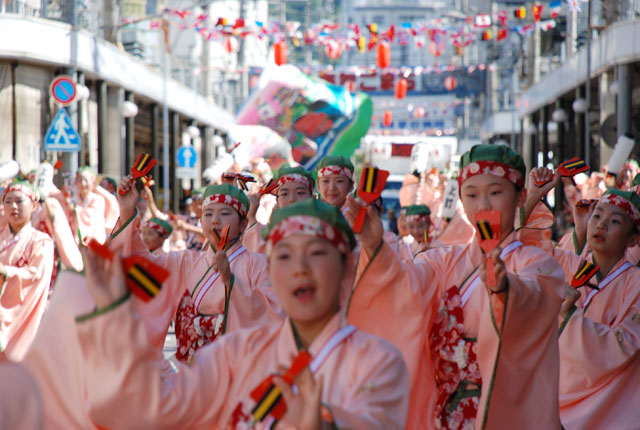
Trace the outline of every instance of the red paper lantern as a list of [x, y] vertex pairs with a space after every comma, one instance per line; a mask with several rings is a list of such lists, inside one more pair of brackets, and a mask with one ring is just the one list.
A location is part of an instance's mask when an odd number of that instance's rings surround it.
[[387, 111], [384, 111], [382, 122], [384, 127], [390, 127], [392, 123], [393, 119], [392, 112], [389, 110], [385, 110]]
[[389, 66], [391, 58], [390, 50], [390, 46], [385, 40], [378, 45], [377, 50], [377, 63], [379, 68], [383, 69]]
[[274, 55], [275, 63], [278, 65], [282, 65], [287, 63], [287, 47], [286, 42], [282, 41], [281, 41], [274, 44]]
[[232, 37], [227, 37], [226, 36], [224, 45], [226, 53], [232, 53], [236, 51], [238, 47], [238, 43], [236, 39]]
[[340, 57], [342, 52], [342, 47], [340, 43], [334, 40], [330, 40], [326, 45], [325, 48], [325, 52], [327, 56], [328, 57], [333, 60], [334, 60]]
[[457, 82], [455, 78], [453, 76], [449, 76], [445, 78], [444, 83], [445, 88], [449, 91], [453, 91], [457, 86]]
[[395, 89], [395, 97], [398, 99], [402, 99], [406, 96], [408, 85], [407, 80], [403, 78], [401, 78], [396, 82]]

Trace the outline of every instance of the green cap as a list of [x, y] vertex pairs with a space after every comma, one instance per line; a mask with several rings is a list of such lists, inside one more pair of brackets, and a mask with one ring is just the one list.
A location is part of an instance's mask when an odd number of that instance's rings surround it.
[[[526, 168], [523, 158], [509, 147], [503, 145], [483, 144], [474, 146], [461, 157], [460, 165], [461, 173], [458, 180], [460, 185], [468, 178], [476, 174], [482, 174], [487, 173], [503, 177], [512, 182], [519, 188], [524, 187]], [[505, 166], [506, 170], [497, 164]], [[476, 169], [480, 165], [480, 171]], [[489, 170], [485, 172], [488, 167]]]
[[96, 172], [89, 166], [81, 166], [83, 167], [79, 167], [77, 171], [77, 174], [89, 173], [93, 176], [95, 177], [96, 176]]
[[110, 183], [113, 187], [117, 189], [118, 184], [116, 180], [113, 178], [109, 176], [104, 176], [103, 179]]
[[193, 189], [191, 193], [191, 197], [194, 198], [202, 199], [203, 196], [207, 188], [206, 186], [201, 186], [203, 187], [200, 187]]
[[203, 207], [205, 207], [211, 203], [221, 203], [229, 205], [238, 211], [241, 217], [245, 217], [249, 211], [250, 203], [248, 198], [244, 192], [236, 187], [229, 184], [223, 184], [219, 185], [213, 185], [206, 188], [203, 197]]
[[616, 206], [623, 210], [631, 219], [637, 227], [640, 227], [640, 196], [635, 188], [629, 191], [624, 191], [614, 188], [610, 188], [605, 192], [600, 200], [601, 202], [605, 202]]
[[306, 216], [318, 218], [330, 224], [340, 230], [345, 236], [349, 243], [349, 249], [353, 250], [356, 245], [356, 241], [355, 236], [351, 228], [339, 209], [319, 200], [313, 199], [307, 199], [290, 205], [284, 208], [275, 209], [271, 216], [269, 225], [263, 230], [262, 235], [264, 239], [267, 239], [271, 230], [275, 227], [282, 221], [290, 217], [297, 216]]
[[167, 236], [171, 234], [173, 230], [173, 229], [172, 225], [168, 222], [162, 219], [155, 217], [148, 221], [148, 223], [153, 229], [153, 224], [155, 224], [159, 226], [163, 229], [164, 229], [166, 233], [164, 234], [161, 233], [162, 236], [167, 235]]
[[310, 180], [312, 189], [315, 185], [315, 181], [311, 172], [301, 166], [292, 167], [288, 166], [282, 166], [277, 172], [274, 178], [274, 181], [278, 181], [280, 179], [285, 176], [297, 174], [305, 177]]
[[427, 216], [431, 214], [430, 208], [428, 206], [424, 205], [411, 205], [404, 208], [405, 210], [405, 215], [409, 216], [414, 215], [427, 215]]
[[343, 156], [326, 156], [319, 162], [316, 171], [318, 171], [325, 167], [332, 166], [336, 166], [348, 169], [353, 173], [354, 171], [354, 167], [351, 161], [347, 158]]

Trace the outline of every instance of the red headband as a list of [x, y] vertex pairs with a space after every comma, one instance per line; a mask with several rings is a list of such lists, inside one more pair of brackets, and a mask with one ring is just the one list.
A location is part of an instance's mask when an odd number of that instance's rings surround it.
[[506, 179], [520, 188], [524, 188], [524, 179], [518, 170], [512, 167], [502, 163], [494, 161], [482, 160], [478, 161], [472, 162], [463, 167], [458, 179], [459, 186], [461, 187], [466, 180], [476, 175], [484, 174], [488, 174]]
[[310, 193], [314, 192], [313, 191], [313, 185], [311, 181], [306, 176], [295, 173], [285, 175], [278, 179], [278, 188], [288, 182], [297, 182], [302, 184], [309, 189]]
[[329, 165], [331, 166], [326, 166], [322, 168], [318, 171], [318, 178], [325, 176], [332, 175], [342, 175], [352, 179], [354, 173], [349, 169], [345, 167], [334, 165]]
[[305, 215], [297, 215], [286, 218], [277, 224], [269, 233], [267, 240], [267, 253], [270, 254], [274, 246], [281, 240], [293, 234], [302, 234], [314, 236], [328, 241], [337, 248], [340, 253], [347, 254], [349, 251], [349, 241], [341, 230], [328, 222], [316, 217]]
[[205, 198], [203, 204], [203, 208], [213, 203], [221, 203], [232, 207], [243, 217], [247, 216], [248, 210], [242, 204], [242, 202], [234, 197], [228, 194], [213, 194]]

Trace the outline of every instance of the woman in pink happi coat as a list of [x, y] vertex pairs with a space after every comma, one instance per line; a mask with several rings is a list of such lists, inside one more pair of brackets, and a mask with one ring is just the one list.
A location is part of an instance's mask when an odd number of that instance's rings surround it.
[[[176, 317], [176, 335], [178, 339], [178, 358], [188, 362], [198, 348], [210, 342], [223, 333], [268, 322], [281, 320], [281, 311], [273, 295], [266, 275], [266, 258], [262, 255], [248, 251], [241, 244], [242, 234], [247, 224], [246, 216], [249, 208], [249, 202], [244, 192], [228, 184], [207, 187], [203, 197], [202, 227], [209, 245], [202, 251], [182, 251], [156, 255], [149, 253], [140, 236], [140, 219], [135, 210], [138, 197], [132, 177], [127, 176], [120, 182], [120, 189], [127, 194], [119, 196], [121, 214], [118, 229], [111, 238], [114, 243], [122, 245], [125, 253], [143, 254], [152, 261], [169, 270], [170, 276], [155, 299], [139, 307], [145, 321], [151, 343], [161, 349], [172, 318]], [[229, 245], [223, 250], [217, 250], [218, 238], [225, 226], [229, 226]]]
[[[276, 194], [276, 207], [283, 208], [293, 203], [313, 197], [313, 191], [315, 184], [312, 174], [301, 166], [294, 167], [284, 166], [279, 169], [273, 179], [275, 188], [269, 192]], [[259, 204], [259, 195], [254, 196], [250, 195], [252, 201], [249, 216], [249, 222], [253, 224], [246, 230], [243, 236], [243, 244], [248, 249], [255, 252], [266, 253], [266, 243], [261, 235], [266, 226], [256, 221], [255, 217]]]
[[[638, 190], [624, 191], [609, 189], [597, 203], [586, 207], [587, 215], [577, 217], [587, 219], [586, 232], [580, 234], [579, 241], [586, 236], [587, 250], [581, 255], [576, 255], [573, 251], [547, 247], [562, 266], [568, 283], [573, 281], [586, 261], [598, 266], [597, 272], [584, 287], [566, 286], [566, 297], [559, 320], [561, 333], [559, 340], [560, 350], [560, 417], [565, 429], [635, 429], [640, 421], [640, 416], [634, 406], [640, 383], [640, 270], [627, 260], [628, 250], [638, 245], [640, 222], [640, 197]], [[544, 178], [553, 178], [553, 172], [544, 167], [531, 173]], [[548, 187], [553, 187], [558, 181], [555, 177]]]
[[69, 206], [70, 220], [72, 223], [76, 222], [78, 238], [83, 243], [87, 243], [92, 238], [103, 244], [106, 239], [105, 214], [105, 203], [103, 197], [94, 192], [96, 176], [92, 169], [88, 165], [78, 169], [75, 181], [75, 185], [77, 190], [77, 201]]
[[46, 307], [49, 287], [53, 268], [54, 244], [48, 235], [33, 228], [31, 224], [31, 216], [38, 204], [38, 191], [25, 181], [9, 185], [3, 192], [2, 201], [8, 224], [0, 233], [0, 277], [2, 284], [0, 288], [0, 345], [9, 359], [16, 361], [21, 360], [35, 335]]
[[[371, 261], [367, 276], [376, 282], [362, 282], [354, 289], [347, 315], [349, 321], [360, 328], [387, 339], [402, 351], [409, 370], [411, 381], [411, 402], [407, 428], [477, 428], [560, 429], [558, 398], [558, 315], [564, 291], [564, 280], [560, 266], [542, 250], [522, 244], [513, 228], [517, 209], [525, 203], [524, 179], [525, 167], [522, 158], [508, 148], [494, 145], [477, 145], [462, 157], [460, 178], [461, 200], [468, 218], [473, 220], [477, 211], [500, 210], [500, 245], [485, 256], [477, 238], [469, 245], [429, 250], [419, 254], [413, 261], [401, 260], [381, 239], [381, 226], [375, 222], [368, 223], [360, 238], [363, 245], [362, 259]], [[486, 287], [486, 258], [494, 261], [496, 283], [494, 287]]]
[[[96, 423], [111, 428], [206, 428], [245, 429], [254, 424], [259, 428], [295, 429], [348, 428], [398, 430], [404, 428], [407, 413], [408, 383], [406, 368], [399, 353], [391, 344], [348, 325], [339, 309], [339, 292], [347, 274], [348, 254], [355, 244], [353, 233], [337, 209], [319, 201], [308, 199], [274, 211], [266, 234], [269, 259], [269, 274], [279, 300], [288, 315], [284, 322], [237, 331], [198, 351], [193, 366], [180, 365], [177, 373], [163, 375], [153, 361], [154, 349], [146, 337], [143, 322], [136, 314], [124, 289], [123, 277], [113, 265], [89, 255], [90, 290], [98, 306], [98, 311], [78, 319], [78, 334], [85, 357], [91, 415]], [[270, 375], [286, 404], [285, 416], [279, 417], [269, 414], [262, 419], [258, 409], [251, 410], [260, 397], [250, 395]], [[297, 389], [293, 389], [280, 375], [295, 359], [309, 353], [312, 358], [311, 363], [294, 374]]]

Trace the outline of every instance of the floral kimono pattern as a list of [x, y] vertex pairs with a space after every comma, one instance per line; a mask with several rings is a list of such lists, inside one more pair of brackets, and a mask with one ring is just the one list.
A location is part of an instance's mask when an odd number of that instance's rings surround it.
[[186, 363], [191, 363], [196, 350], [214, 341], [218, 336], [222, 334], [224, 314], [210, 315], [205, 316], [201, 315], [197, 312], [192, 298], [188, 290], [186, 290], [181, 300], [176, 313], [175, 324], [175, 332], [177, 344], [176, 358], [180, 361]]
[[435, 428], [440, 429], [474, 429], [477, 414], [482, 382], [476, 354], [476, 339], [463, 338], [463, 325], [464, 317], [460, 293], [455, 285], [445, 292], [441, 300], [441, 305], [436, 315], [430, 335], [430, 345], [438, 393], [436, 407], [436, 417]]

